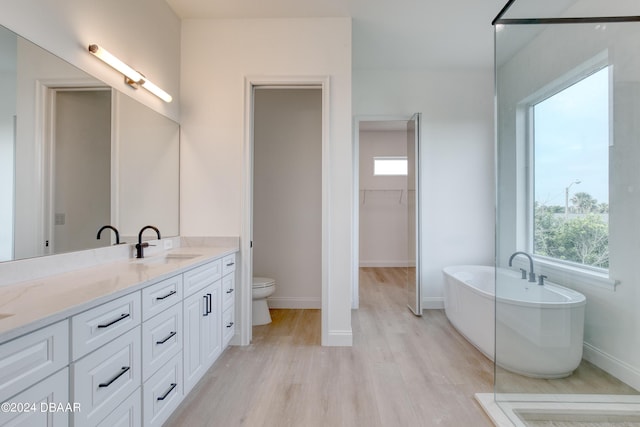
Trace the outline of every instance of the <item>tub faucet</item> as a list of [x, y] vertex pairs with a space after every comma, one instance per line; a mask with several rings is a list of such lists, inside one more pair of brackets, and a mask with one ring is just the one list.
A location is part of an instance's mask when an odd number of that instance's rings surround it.
[[98, 240], [101, 239], [101, 234], [103, 230], [107, 229], [111, 229], [115, 233], [116, 243], [114, 244], [119, 245], [120, 243], [120, 238], [118, 230], [113, 226], [109, 225], [103, 225], [105, 226], [101, 227], [97, 233], [97, 237], [96, 237]]
[[148, 242], [142, 242], [142, 236], [143, 232], [147, 229], [152, 229], [156, 232], [158, 240], [159, 239], [161, 239], [161, 235], [159, 229], [151, 225], [147, 225], [140, 230], [138, 237], [138, 243], [135, 245], [136, 249], [136, 258], [144, 258], [144, 253], [143, 248], [150, 246]]
[[[534, 272], [534, 266], [532, 257], [527, 253], [526, 252], [518, 251], [511, 255], [511, 256], [508, 264], [511, 268], [513, 259], [518, 255], [522, 255], [527, 257], [529, 259], [530, 267], [529, 273], [529, 277], [528, 281], [533, 283], [536, 282], [536, 276]], [[525, 276], [525, 274], [522, 275]], [[527, 277], [522, 277], [525, 278]]]

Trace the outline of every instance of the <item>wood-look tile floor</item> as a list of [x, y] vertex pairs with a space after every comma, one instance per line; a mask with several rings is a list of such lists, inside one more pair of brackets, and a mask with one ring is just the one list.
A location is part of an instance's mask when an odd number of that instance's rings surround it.
[[[353, 348], [320, 347], [320, 329], [321, 315], [319, 310], [271, 310], [273, 323], [253, 328], [253, 343], [249, 346], [228, 348], [167, 422], [165, 426], [250, 426], [299, 426], [303, 427], [348, 426], [425, 426], [480, 427], [493, 425], [473, 398], [476, 392], [493, 392], [493, 364], [470, 344], [451, 326], [442, 310], [425, 310], [423, 317], [415, 317], [406, 306], [405, 268], [361, 268], [360, 273], [360, 309], [352, 311]], [[523, 386], [534, 387], [535, 392], [559, 392], [560, 379], [554, 382], [524, 379]], [[583, 369], [584, 376], [577, 381], [589, 384], [589, 378], [599, 370], [591, 365]], [[508, 376], [509, 388], [518, 388], [518, 376]]]
[[360, 309], [352, 312], [354, 346], [349, 348], [320, 346], [320, 310], [271, 310], [273, 323], [253, 328], [253, 344], [228, 348], [167, 422], [165, 426], [299, 426], [303, 427], [328, 426], [493, 426], [473, 397], [475, 392], [492, 392], [494, 366], [451, 327], [442, 311], [426, 311], [422, 318], [413, 316], [406, 306], [403, 269], [383, 269], [363, 268], [360, 277]]

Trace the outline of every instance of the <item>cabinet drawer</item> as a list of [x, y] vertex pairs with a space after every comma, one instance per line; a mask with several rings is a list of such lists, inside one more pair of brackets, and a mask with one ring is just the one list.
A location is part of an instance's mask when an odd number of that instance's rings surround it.
[[99, 427], [138, 427], [142, 425], [142, 413], [141, 392], [141, 388], [137, 388], [134, 392], [111, 413], [96, 426]]
[[142, 350], [143, 372], [143, 381], [145, 381], [172, 357], [182, 349], [182, 304], [176, 304], [161, 314], [143, 323], [142, 328], [142, 332], [143, 346]]
[[230, 255], [225, 256], [222, 260], [222, 274], [225, 275], [235, 271], [236, 267], [235, 265], [236, 261], [236, 255], [235, 253]]
[[168, 363], [164, 365], [147, 381], [143, 384], [143, 413], [145, 426], [161, 426], [182, 400], [183, 396], [182, 373], [182, 359], [181, 354], [177, 354]]
[[182, 275], [178, 275], [162, 281], [151, 286], [147, 287], [142, 290], [142, 307], [143, 321], [147, 320], [159, 313], [163, 312], [165, 309], [182, 300]]
[[0, 403], [5, 400], [67, 365], [69, 361], [69, 336], [68, 321], [64, 320], [0, 345]]
[[234, 301], [235, 291], [235, 274], [231, 274], [223, 277], [222, 282], [222, 302], [223, 310], [225, 310], [234, 305]]
[[140, 292], [135, 292], [84, 312], [72, 317], [71, 324], [72, 338], [72, 360], [76, 360], [139, 324], [141, 316], [140, 304]]
[[[65, 368], [55, 374], [36, 384], [14, 397], [8, 400], [6, 404], [9, 404], [8, 411], [4, 410], [0, 411], [0, 426], [20, 426], [67, 427], [69, 423], [69, 415], [72, 411], [82, 409], [70, 402], [69, 395], [68, 368]], [[21, 405], [29, 405], [28, 410]]]
[[94, 425], [110, 413], [141, 384], [140, 362], [141, 358], [140, 346], [141, 340], [140, 326], [130, 331], [112, 341], [78, 361], [72, 364], [73, 401], [81, 404], [82, 411], [74, 414], [74, 423], [81, 426]]
[[222, 277], [222, 263], [220, 259], [214, 261], [188, 271], [184, 273], [183, 283], [184, 289], [184, 296], [186, 297], [191, 295], [198, 290], [214, 282]]
[[226, 348], [233, 337], [235, 332], [234, 308], [231, 307], [224, 311], [222, 321], [222, 339], [223, 349]]

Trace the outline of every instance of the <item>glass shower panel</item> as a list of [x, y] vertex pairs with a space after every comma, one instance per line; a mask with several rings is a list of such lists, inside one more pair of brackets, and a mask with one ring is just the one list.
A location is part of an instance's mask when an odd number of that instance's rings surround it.
[[[640, 22], [635, 19], [593, 19], [599, 14], [606, 17], [640, 15], [638, 2], [588, 2], [516, 1], [495, 28], [497, 171], [495, 381], [495, 399], [506, 412], [517, 413], [525, 426], [534, 411], [544, 419], [571, 414], [570, 421], [577, 421], [587, 408], [595, 415], [621, 415], [609, 405], [617, 402], [633, 406], [620, 420], [638, 422], [640, 410], [640, 270], [636, 266], [640, 256]], [[508, 19], [551, 18], [543, 21], [509, 22]], [[554, 21], [558, 17], [590, 17], [586, 20]]]

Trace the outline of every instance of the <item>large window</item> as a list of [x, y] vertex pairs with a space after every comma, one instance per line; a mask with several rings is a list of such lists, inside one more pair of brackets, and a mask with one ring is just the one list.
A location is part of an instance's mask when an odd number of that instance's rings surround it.
[[534, 192], [533, 215], [533, 252], [538, 255], [599, 268], [609, 268], [608, 236], [609, 189], [609, 69], [606, 67], [532, 106], [533, 128], [533, 188]]

